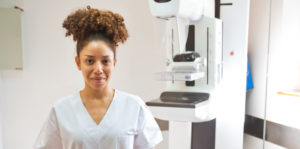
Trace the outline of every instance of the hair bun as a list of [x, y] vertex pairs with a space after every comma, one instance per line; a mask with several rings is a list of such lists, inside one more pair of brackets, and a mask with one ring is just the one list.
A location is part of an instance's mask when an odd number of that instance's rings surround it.
[[124, 23], [124, 18], [119, 14], [106, 10], [100, 10], [92, 8], [88, 5], [86, 9], [80, 9], [69, 15], [64, 21], [62, 26], [67, 30], [66, 32], [66, 36], [74, 35], [73, 36], [73, 40], [76, 41], [82, 40], [86, 38], [92, 34], [101, 34], [110, 40], [117, 46], [119, 42], [125, 42], [128, 37], [128, 32]]

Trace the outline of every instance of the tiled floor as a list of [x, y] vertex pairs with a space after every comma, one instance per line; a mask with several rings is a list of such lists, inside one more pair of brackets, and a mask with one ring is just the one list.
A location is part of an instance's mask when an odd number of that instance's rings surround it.
[[265, 143], [265, 148], [263, 148], [263, 140], [250, 135], [245, 134], [244, 137], [244, 149], [288, 149], [283, 147], [282, 147], [267, 141]]
[[[245, 134], [244, 137], [244, 145], [243, 149], [263, 149], [263, 142], [261, 139], [254, 137], [250, 135]], [[168, 131], [162, 131], [163, 137], [164, 140], [157, 146], [156, 147], [155, 149], [168, 149]], [[267, 141], [265, 143], [265, 147], [264, 149], [288, 149], [283, 147], [282, 147]]]

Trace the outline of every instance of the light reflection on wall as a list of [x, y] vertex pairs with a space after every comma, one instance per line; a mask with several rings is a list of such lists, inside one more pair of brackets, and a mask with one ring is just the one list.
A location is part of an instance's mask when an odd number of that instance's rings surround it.
[[270, 79], [270, 90], [275, 92], [280, 91], [300, 91], [300, 38], [300, 1], [294, 0], [283, 0], [281, 7], [281, 12], [277, 12], [279, 13], [274, 12], [272, 18], [271, 38], [270, 43], [270, 73], [269, 71]]

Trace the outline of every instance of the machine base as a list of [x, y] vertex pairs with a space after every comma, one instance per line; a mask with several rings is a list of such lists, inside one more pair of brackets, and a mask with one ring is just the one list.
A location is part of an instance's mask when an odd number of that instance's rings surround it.
[[216, 123], [216, 119], [213, 119], [213, 120], [205, 122], [200, 122], [196, 123], [179, 121], [169, 121], [169, 149], [215, 149], [215, 141]]

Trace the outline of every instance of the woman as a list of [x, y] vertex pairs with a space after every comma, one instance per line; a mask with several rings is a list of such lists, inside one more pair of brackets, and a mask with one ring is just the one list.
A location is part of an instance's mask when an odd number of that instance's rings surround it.
[[49, 117], [42, 130], [35, 145], [35, 149], [148, 149], [152, 148], [162, 140], [162, 136], [160, 130], [151, 113], [147, 108], [141, 98], [109, 87], [109, 82], [116, 64], [116, 48], [119, 42], [124, 42], [128, 36], [123, 17], [118, 14], [108, 11], [102, 11], [88, 7], [85, 9], [80, 9], [68, 16], [63, 23], [63, 27], [67, 30], [66, 36], [72, 35], [75, 42], [77, 42], [77, 54], [75, 61], [79, 70], [81, 70], [85, 81], [85, 88], [79, 92], [64, 98], [55, 104], [51, 110]]

